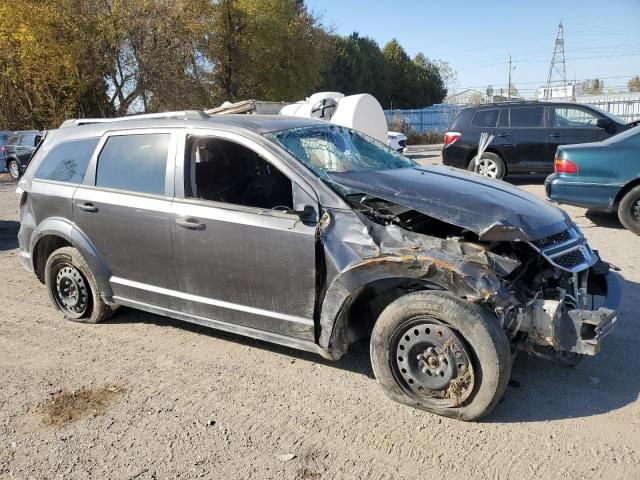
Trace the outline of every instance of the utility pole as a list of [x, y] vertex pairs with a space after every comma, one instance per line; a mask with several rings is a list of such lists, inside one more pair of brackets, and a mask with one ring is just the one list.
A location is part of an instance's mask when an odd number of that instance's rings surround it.
[[566, 66], [565, 62], [564, 39], [562, 22], [559, 22], [558, 31], [554, 46], [554, 51], [550, 66], [547, 83], [545, 90], [545, 99], [547, 100], [552, 97], [552, 86], [555, 71], [559, 77], [558, 81], [560, 81], [566, 93], [567, 82], [566, 81]]
[[511, 80], [512, 66], [511, 68], [512, 62], [511, 56], [509, 53], [509, 64], [508, 69], [509, 67], [508, 78], [508, 82], [507, 99], [510, 100], [511, 92]]

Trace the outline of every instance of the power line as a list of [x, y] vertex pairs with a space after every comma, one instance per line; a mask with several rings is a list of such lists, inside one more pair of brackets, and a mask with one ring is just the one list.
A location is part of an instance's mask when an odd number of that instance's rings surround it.
[[[632, 78], [639, 75], [626, 75], [622, 76], [618, 76], [598, 77], [598, 79], [603, 80], [621, 79]], [[544, 84], [545, 80], [536, 80], [538, 81], [517, 82], [517, 85], [529, 85], [536, 84], [540, 85]], [[476, 86], [463, 87], [469, 89], [485, 88], [487, 85], [480, 85]], [[586, 80], [590, 80], [593, 78], [584, 78], [582, 79], [576, 79], [575, 82], [581, 82]], [[489, 82], [493, 85], [506, 85], [499, 82]]]

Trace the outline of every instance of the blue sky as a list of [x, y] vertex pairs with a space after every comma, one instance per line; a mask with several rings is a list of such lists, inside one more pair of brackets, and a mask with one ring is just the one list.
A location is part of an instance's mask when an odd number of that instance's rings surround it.
[[421, 51], [430, 58], [440, 58], [448, 61], [458, 73], [458, 89], [473, 87], [483, 91], [489, 83], [495, 88], [506, 87], [508, 75], [508, 54], [513, 58], [513, 81], [523, 96], [531, 96], [536, 88], [546, 82], [558, 24], [561, 20], [564, 26], [567, 79], [604, 78], [605, 87], [625, 87], [629, 77], [640, 74], [640, 0], [579, 1], [567, 0], [458, 1], [450, 2], [422, 1], [306, 0], [310, 9], [321, 16], [323, 23], [339, 34], [348, 35], [354, 31], [373, 38], [382, 46], [395, 37], [411, 55]]

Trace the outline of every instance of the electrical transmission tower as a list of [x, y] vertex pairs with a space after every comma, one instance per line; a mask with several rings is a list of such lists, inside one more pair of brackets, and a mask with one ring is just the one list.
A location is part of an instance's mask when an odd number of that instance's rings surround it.
[[565, 61], [564, 42], [563, 27], [562, 22], [560, 22], [557, 35], [555, 42], [554, 51], [550, 66], [548, 78], [545, 93], [545, 99], [548, 99], [552, 97], [552, 84], [554, 80], [554, 71], [559, 78], [555, 82], [561, 82], [565, 90], [567, 85], [566, 78], [566, 68]]

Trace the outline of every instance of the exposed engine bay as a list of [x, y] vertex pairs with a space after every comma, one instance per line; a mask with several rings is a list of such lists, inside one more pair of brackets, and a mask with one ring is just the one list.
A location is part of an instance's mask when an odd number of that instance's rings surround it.
[[458, 243], [471, 263], [476, 262], [474, 255], [483, 254], [491, 261], [482, 268], [490, 267], [500, 280], [500, 292], [468, 299], [483, 304], [494, 312], [514, 347], [562, 364], [575, 364], [583, 354], [594, 355], [599, 351], [600, 341], [610, 330], [617, 319], [615, 309], [604, 304], [605, 297], [609, 297], [608, 304], [617, 305], [620, 292], [607, 284], [609, 265], [601, 261], [596, 252], [592, 251], [577, 228], [572, 227], [551, 236], [531, 241], [481, 241], [478, 234], [395, 203], [365, 194], [352, 194], [346, 198], [355, 210], [376, 224], [388, 228], [399, 228], [408, 233], [445, 240], [447, 245], [451, 242]]

